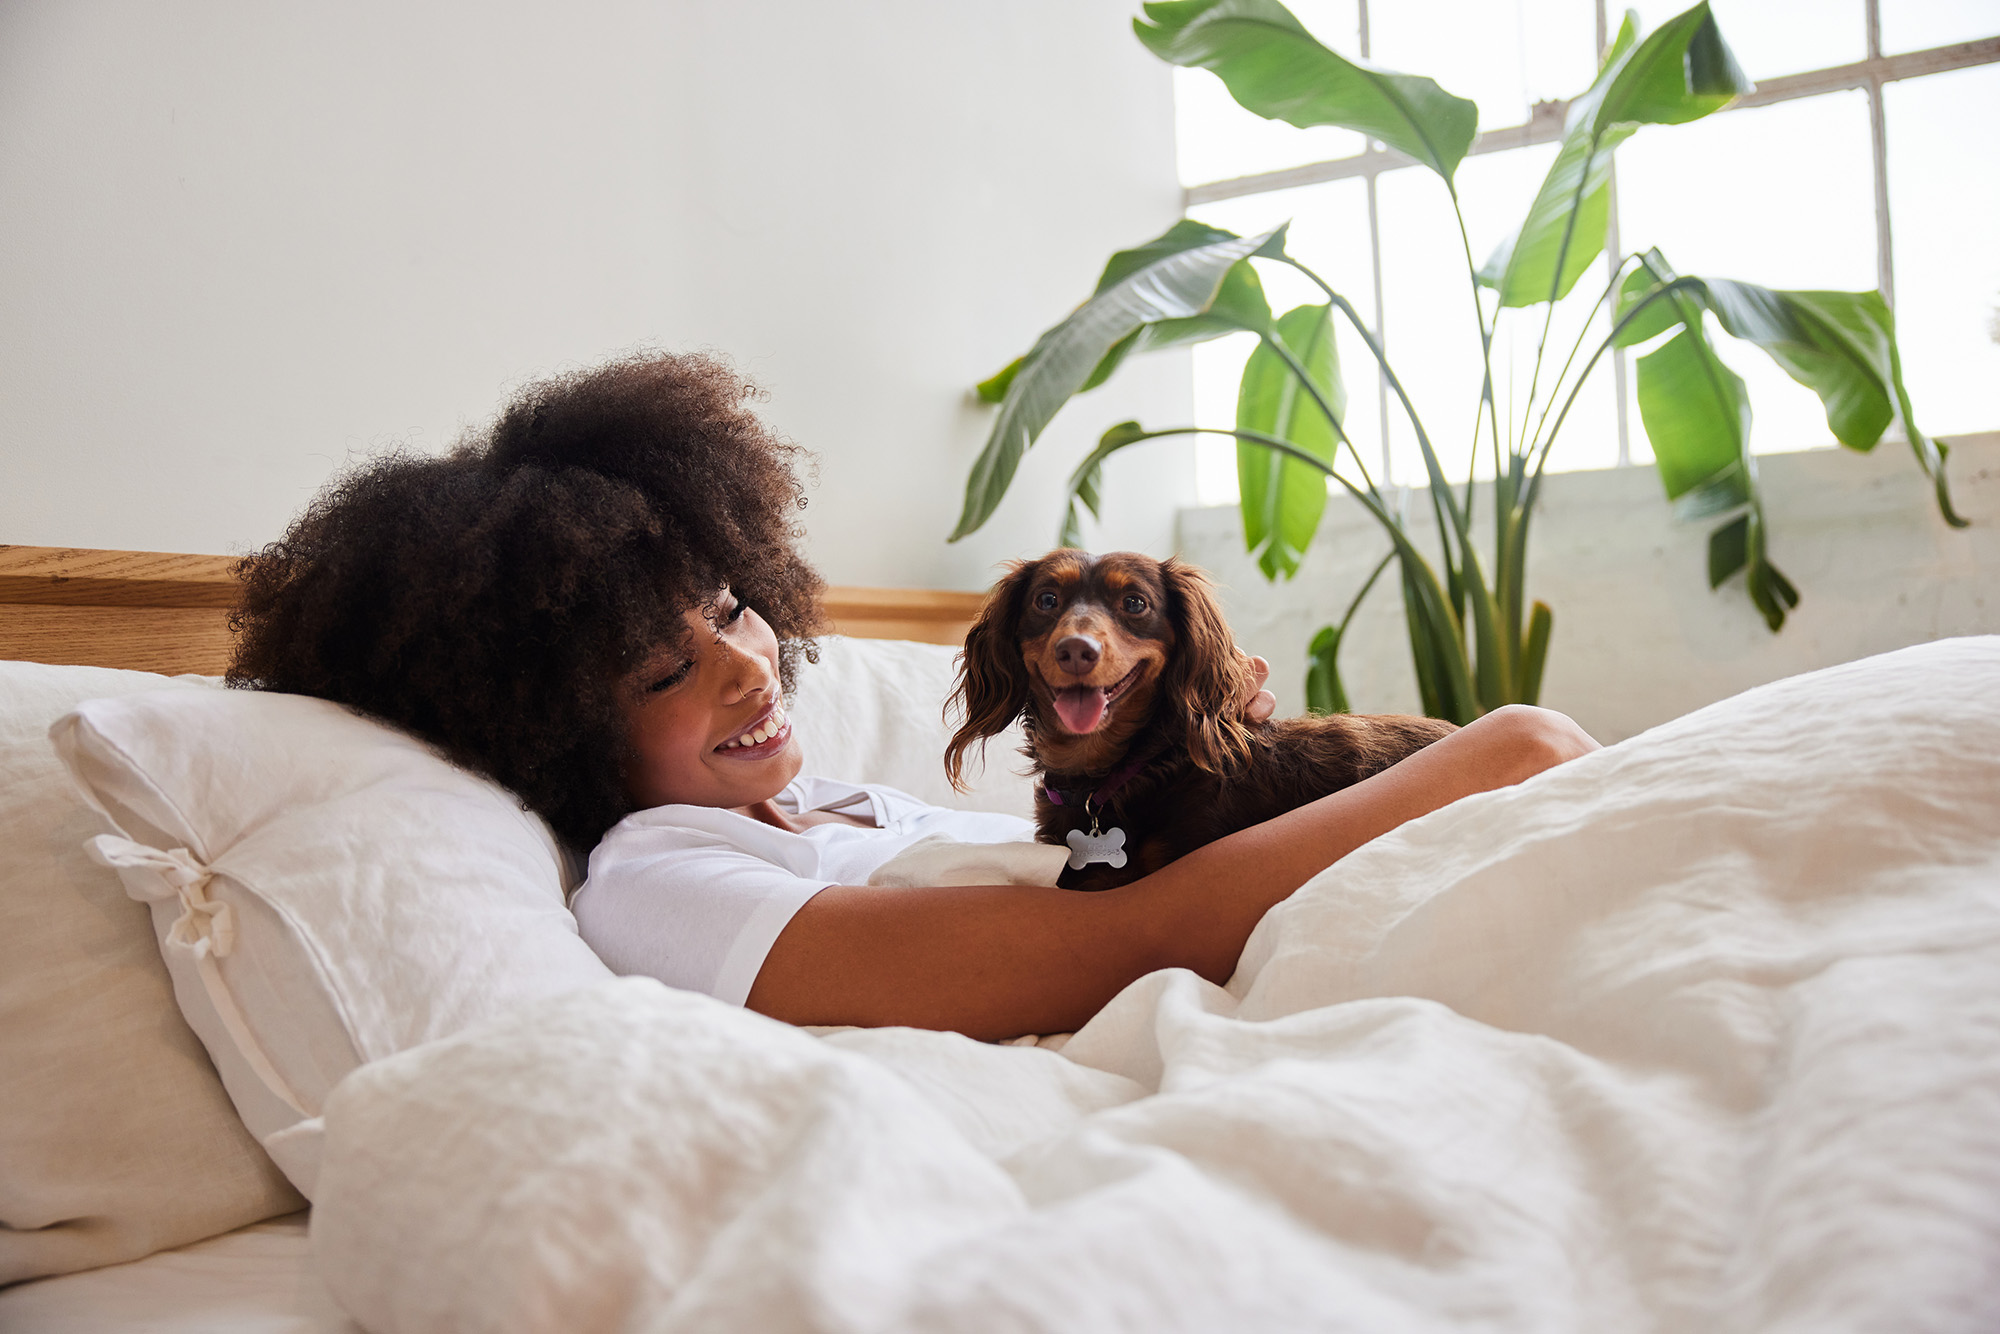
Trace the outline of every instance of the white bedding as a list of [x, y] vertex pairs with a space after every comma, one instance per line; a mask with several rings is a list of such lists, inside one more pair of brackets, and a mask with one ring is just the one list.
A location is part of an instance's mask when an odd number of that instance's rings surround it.
[[609, 982], [362, 1068], [333, 1093], [312, 1229], [326, 1286], [371, 1329], [1062, 1330], [1992, 1330], [2000, 1307], [2000, 639], [1949, 641], [1762, 688], [1509, 790], [1470, 799], [1380, 840], [1327, 871], [1266, 918], [1227, 989], [1172, 971], [1135, 983], [1058, 1053], [901, 1029], [820, 1038], [644, 979]]
[[312, 1261], [304, 1212], [257, 1224], [181, 1248], [159, 1252], [136, 1261], [45, 1279], [0, 1290], [0, 1330], [30, 1334], [103, 1334], [107, 1331], [143, 1330], [150, 1334], [361, 1334], [360, 1328], [340, 1310], [317, 1276]]

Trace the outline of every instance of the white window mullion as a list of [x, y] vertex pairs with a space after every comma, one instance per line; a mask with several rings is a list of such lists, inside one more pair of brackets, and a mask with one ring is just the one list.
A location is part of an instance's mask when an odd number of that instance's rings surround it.
[[1866, 86], [1869, 108], [1877, 250], [1878, 287], [1885, 303], [1893, 310], [1895, 304], [1893, 251], [1886, 160], [1886, 122], [1882, 79], [1879, 66], [1882, 56], [1879, 0], [1865, 0], [1867, 31], [1867, 57], [1870, 70]]

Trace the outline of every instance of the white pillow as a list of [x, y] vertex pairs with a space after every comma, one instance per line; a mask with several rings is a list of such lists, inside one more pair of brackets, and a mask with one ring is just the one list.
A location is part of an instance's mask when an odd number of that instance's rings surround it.
[[50, 729], [57, 752], [117, 832], [93, 840], [93, 855], [117, 869], [130, 896], [148, 902], [181, 1009], [206, 1046], [243, 1121], [308, 1197], [317, 1155], [317, 1114], [331, 1087], [356, 1066], [464, 1029], [512, 1005], [547, 998], [612, 976], [578, 936], [565, 904], [564, 858], [544, 825], [500, 787], [453, 767], [415, 739], [321, 700], [259, 691], [166, 691], [86, 702]]
[[112, 872], [87, 860], [82, 846], [102, 825], [67, 779], [46, 735], [52, 721], [86, 699], [142, 690], [203, 694], [201, 680], [86, 667], [0, 661], [0, 1221], [0, 1284], [140, 1258], [298, 1208], [301, 1201], [242, 1125], [196, 1036], [180, 1018], [145, 908], [129, 900]]
[[958, 649], [942, 645], [829, 636], [820, 640], [820, 663], [802, 665], [792, 714], [795, 731], [804, 750], [804, 772], [852, 782], [873, 782], [893, 786], [930, 803], [953, 808], [1005, 812], [1033, 818], [1033, 792], [1020, 751], [1024, 741], [1018, 723], [988, 742], [983, 767], [976, 747], [968, 756], [969, 791], [960, 795], [951, 788], [943, 769], [943, 755], [953, 729], [946, 725], [943, 710], [953, 682]]

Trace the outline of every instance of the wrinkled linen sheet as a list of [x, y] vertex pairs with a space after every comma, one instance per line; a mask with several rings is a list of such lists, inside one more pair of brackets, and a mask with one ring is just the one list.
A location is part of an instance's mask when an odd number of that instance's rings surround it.
[[1384, 837], [1331, 868], [1266, 916], [1226, 989], [1174, 971], [1137, 981], [1058, 1052], [907, 1030], [850, 1031], [824, 1039], [645, 980], [617, 980], [356, 1071], [332, 1096], [312, 1231], [326, 1284], [371, 1330], [1324, 1330], [1689, 1331], [1992, 1330], [2000, 1320], [2000, 639], [1946, 641], [1759, 689], [1507, 790], [1470, 799]]

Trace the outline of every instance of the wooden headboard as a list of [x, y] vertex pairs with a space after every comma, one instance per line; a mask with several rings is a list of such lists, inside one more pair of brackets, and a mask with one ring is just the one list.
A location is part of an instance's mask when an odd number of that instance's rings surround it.
[[[237, 593], [233, 557], [89, 549], [0, 545], [0, 659], [103, 666], [168, 673], [222, 674], [231, 654], [226, 617]], [[836, 633], [859, 637], [959, 644], [983, 600], [980, 594], [939, 590], [833, 587], [824, 601]]]

